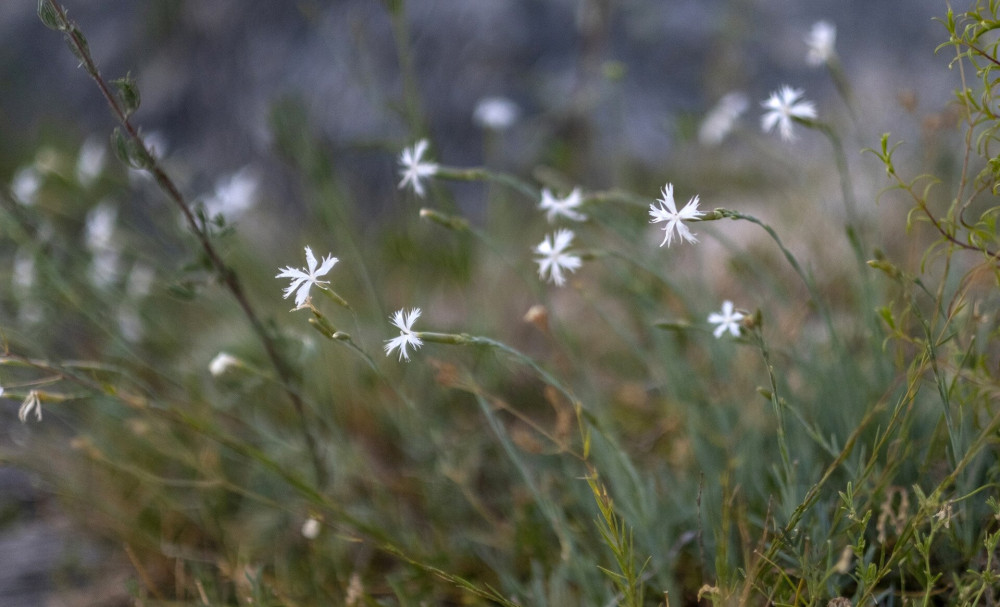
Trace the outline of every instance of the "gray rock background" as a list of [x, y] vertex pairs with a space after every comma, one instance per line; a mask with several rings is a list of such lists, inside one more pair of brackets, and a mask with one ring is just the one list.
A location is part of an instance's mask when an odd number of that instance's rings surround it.
[[[823, 70], [806, 67], [804, 36], [813, 22], [827, 18], [838, 26], [838, 50], [857, 89], [867, 119], [878, 124], [896, 107], [894, 94], [903, 88], [919, 92], [924, 100], [940, 104], [953, 82], [943, 77], [948, 56], [932, 54], [945, 29], [931, 20], [945, 9], [937, 1], [829, 0], [424, 0], [405, 3], [413, 61], [427, 124], [439, 158], [473, 165], [483, 161], [482, 134], [470, 120], [477, 99], [490, 95], [510, 96], [525, 109], [521, 126], [510, 134], [505, 159], [517, 167], [530, 166], [549, 139], [585, 128], [590, 186], [603, 186], [614, 177], [605, 168], [609, 149], [622, 159], [654, 165], [665, 163], [675, 144], [678, 116], [701, 115], [725, 92], [740, 88], [756, 102], [785, 82], [805, 89], [812, 100], [832, 97], [832, 88]], [[374, 0], [280, 2], [253, 0], [111, 2], [69, 4], [70, 13], [85, 32], [106, 77], [134, 74], [144, 97], [136, 122], [167, 137], [171, 156], [183, 159], [195, 189], [249, 163], [268, 165], [274, 160], [269, 116], [276, 101], [292, 98], [303, 104], [313, 131], [328, 143], [334, 162], [368, 198], [385, 198], [394, 172], [394, 153], [416, 136], [400, 112], [403, 87], [391, 24], [382, 3]], [[56, 34], [38, 23], [32, 2], [21, 0], [0, 13], [0, 82], [0, 123], [0, 175], [30, 158], [35, 146], [56, 136], [82, 138], [113, 126], [96, 92]], [[622, 81], [610, 83], [603, 74], [609, 60], [624, 66]], [[756, 121], [756, 106], [747, 115]]]

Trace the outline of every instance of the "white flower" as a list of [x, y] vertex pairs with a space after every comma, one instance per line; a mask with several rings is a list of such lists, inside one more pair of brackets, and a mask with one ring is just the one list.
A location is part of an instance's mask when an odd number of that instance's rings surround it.
[[854, 559], [853, 547], [850, 545], [846, 545], [842, 550], [839, 558], [833, 569], [836, 572], [840, 574], [847, 574], [851, 572]]
[[321, 529], [319, 520], [313, 517], [309, 517], [303, 524], [301, 528], [301, 533], [306, 539], [311, 540], [315, 539], [318, 536]]
[[85, 141], [80, 150], [76, 167], [76, 177], [81, 184], [86, 187], [92, 184], [96, 178], [100, 175], [105, 165], [106, 147], [103, 138], [91, 137]]
[[112, 247], [114, 231], [118, 210], [112, 203], [104, 201], [94, 207], [88, 212], [86, 217], [85, 236], [86, 246], [92, 254]]
[[541, 201], [537, 208], [546, 212], [547, 220], [551, 223], [560, 215], [574, 221], [585, 221], [587, 216], [575, 210], [582, 204], [582, 196], [580, 188], [574, 188], [571, 193], [564, 198], [557, 198], [547, 189], [543, 189], [541, 193]]
[[29, 325], [34, 324], [41, 321], [43, 316], [42, 307], [34, 296], [32, 292], [36, 282], [37, 274], [34, 254], [25, 247], [20, 247], [14, 256], [11, 283], [11, 290], [18, 301], [18, 313], [19, 321]]
[[657, 199], [661, 206], [651, 204], [649, 212], [651, 218], [649, 223], [667, 222], [664, 227], [665, 235], [661, 247], [665, 244], [669, 247], [676, 231], [677, 237], [692, 243], [697, 242], [697, 238], [683, 222], [683, 220], [697, 219], [704, 214], [698, 210], [699, 197], [694, 195], [680, 211], [677, 211], [673, 195], [673, 187], [671, 183], [667, 183], [661, 191], [662, 199]]
[[236, 218], [255, 205], [259, 179], [251, 167], [247, 166], [228, 176], [220, 179], [216, 182], [213, 194], [204, 201], [205, 210], [210, 218], [220, 214], [228, 218]]
[[387, 356], [391, 354], [393, 350], [398, 348], [400, 352], [399, 357], [399, 361], [405, 360], [409, 361], [409, 355], [407, 351], [407, 345], [411, 346], [416, 349], [422, 346], [423, 342], [412, 330], [412, 326], [417, 319], [421, 314], [420, 308], [413, 308], [408, 312], [404, 309], [397, 310], [392, 317], [390, 317], [392, 324], [400, 330], [400, 335], [392, 339], [386, 341], [384, 348]]
[[307, 271], [289, 267], [284, 268], [275, 278], [291, 278], [291, 285], [285, 289], [284, 298], [286, 299], [297, 291], [295, 300], [297, 308], [302, 307], [308, 298], [310, 290], [313, 285], [329, 284], [329, 281], [322, 281], [317, 278], [328, 273], [339, 260], [329, 255], [322, 260], [322, 265], [317, 269], [317, 262], [310, 247], [306, 246], [305, 252], [307, 263]]
[[85, 244], [92, 257], [88, 272], [90, 283], [101, 289], [108, 287], [116, 281], [120, 273], [121, 260], [120, 247], [116, 245], [114, 235], [115, 225], [118, 211], [112, 203], [105, 201], [92, 208], [86, 216], [85, 237]]
[[510, 99], [502, 97], [487, 97], [480, 100], [477, 104], [473, 114], [473, 120], [480, 127], [497, 131], [509, 128], [520, 118], [520, 108]]
[[344, 602], [345, 607], [358, 607], [363, 604], [365, 596], [365, 590], [358, 572], [353, 572], [350, 578]]
[[723, 302], [721, 313], [713, 313], [708, 316], [708, 323], [719, 325], [715, 329], [713, 333], [716, 338], [719, 338], [728, 330], [732, 336], [737, 337], [740, 333], [740, 322], [745, 316], [741, 312], [735, 310], [732, 302], [728, 300]]
[[836, 26], [827, 21], [817, 21], [812, 27], [809, 34], [804, 38], [808, 46], [807, 63], [812, 66], [819, 66], [829, 62], [835, 56]]
[[539, 267], [539, 277], [544, 280], [547, 273], [550, 281], [561, 287], [565, 282], [563, 269], [573, 272], [582, 266], [582, 259], [577, 255], [566, 253], [566, 249], [569, 247], [575, 235], [573, 231], [566, 229], [561, 229], [550, 235], [546, 235], [543, 241], [534, 250], [540, 257], [535, 260]]
[[730, 92], [723, 96], [708, 113], [699, 128], [699, 141], [704, 145], [717, 145], [722, 142], [735, 126], [736, 122], [749, 106], [749, 100], [743, 92]]
[[38, 193], [41, 187], [42, 183], [41, 177], [37, 169], [33, 166], [29, 166], [19, 169], [13, 179], [11, 185], [11, 190], [17, 202], [25, 206], [31, 206], [36, 202]]
[[32, 289], [35, 283], [37, 275], [35, 263], [35, 258], [32, 252], [23, 247], [19, 248], [15, 256], [13, 265], [12, 284], [16, 295], [23, 297], [27, 296]]
[[19, 410], [18, 415], [19, 419], [22, 423], [26, 423], [27, 418], [34, 409], [36, 420], [40, 422], [42, 419], [42, 411], [40, 399], [37, 390], [31, 390], [23, 402]]
[[129, 297], [135, 300], [145, 298], [151, 291], [156, 276], [154, 270], [141, 262], [137, 262], [133, 266], [129, 274], [126, 285], [126, 292]]
[[127, 341], [131, 343], [137, 343], [142, 339], [145, 332], [143, 319], [133, 304], [125, 304], [118, 309], [117, 316], [118, 329], [122, 337]]
[[231, 368], [238, 367], [242, 364], [239, 359], [226, 352], [219, 352], [212, 360], [209, 365], [209, 370], [212, 376], [218, 377], [226, 373]]
[[429, 142], [425, 139], [420, 139], [413, 147], [404, 149], [399, 156], [400, 172], [402, 179], [397, 187], [404, 188], [408, 183], [419, 197], [424, 197], [424, 189], [421, 179], [434, 176], [438, 170], [438, 164], [431, 162], [426, 162], [422, 160], [423, 155], [427, 149]]
[[143, 134], [142, 138], [145, 144], [147, 150], [153, 158], [158, 160], [163, 158], [167, 153], [169, 145], [164, 133], [159, 131], [152, 131], [147, 134]]
[[766, 101], [761, 105], [768, 110], [761, 118], [762, 129], [766, 132], [771, 132], [777, 124], [782, 140], [791, 141], [795, 138], [792, 128], [793, 119], [813, 119], [817, 116], [814, 103], [800, 99], [804, 92], [800, 89], [794, 89], [786, 85], [781, 87], [779, 91], [773, 92]]
[[94, 253], [88, 268], [88, 278], [91, 284], [99, 289], [106, 289], [117, 281], [121, 272], [122, 259], [119, 251], [114, 248], [106, 248], [98, 251]]

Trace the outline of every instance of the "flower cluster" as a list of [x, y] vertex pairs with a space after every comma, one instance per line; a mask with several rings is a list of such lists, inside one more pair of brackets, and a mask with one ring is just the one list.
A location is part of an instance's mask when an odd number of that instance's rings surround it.
[[[691, 243], [699, 241], [686, 222], [703, 220], [706, 214], [699, 209], [700, 196], [694, 195], [679, 210], [674, 195], [673, 184], [668, 182], [661, 190], [661, 196], [648, 206], [649, 223], [662, 223], [663, 238], [659, 246], [671, 246], [675, 240]], [[760, 118], [763, 132], [778, 131], [784, 141], [794, 141], [793, 122], [809, 123], [818, 117], [814, 103], [803, 99], [803, 90], [783, 85], [761, 104], [766, 111]], [[544, 237], [533, 249], [540, 279], [563, 287], [569, 273], [574, 273], [583, 266], [583, 256], [571, 249], [576, 234], [571, 229], [561, 228]], [[332, 269], [339, 259], [328, 255], [319, 264], [310, 248], [305, 246], [307, 267], [303, 269], [285, 267], [276, 277], [292, 280], [283, 293], [286, 299], [295, 293], [296, 310], [308, 305], [311, 286], [326, 290], [327, 281], [319, 279]], [[717, 145], [730, 133], [748, 105], [747, 97], [738, 91], [724, 96], [706, 117], [699, 130], [699, 139], [705, 145]], [[398, 158], [401, 189], [409, 187], [419, 198], [426, 194], [424, 181], [439, 174], [439, 164], [424, 158], [429, 146], [428, 139], [420, 139], [410, 147], [403, 149]], [[587, 221], [588, 216], [581, 211], [584, 199], [581, 189], [576, 187], [560, 198], [548, 188], [542, 188], [537, 208], [544, 213], [549, 224], [561, 219], [578, 222]], [[399, 331], [399, 336], [385, 341], [384, 349], [387, 356], [398, 350], [400, 361], [409, 360], [409, 348], [418, 349], [425, 343], [412, 327], [421, 314], [420, 308], [396, 310], [389, 320]], [[521, 110], [506, 98], [484, 98], [477, 106], [473, 119], [480, 127], [499, 131], [510, 127], [518, 118]], [[835, 59], [836, 27], [821, 20], [815, 24], [805, 40], [808, 46], [807, 62], [812, 65], [828, 64]], [[714, 335], [718, 338], [727, 333], [738, 337], [744, 315], [727, 299], [721, 311], [708, 316], [708, 323], [716, 325]], [[256, 184], [249, 180], [242, 181], [235, 179], [219, 188], [218, 199], [249, 199]], [[212, 375], [220, 375], [234, 363], [221, 353], [211, 364]], [[21, 199], [32, 199], [29, 191], [35, 189], [31, 184], [19, 187]]]

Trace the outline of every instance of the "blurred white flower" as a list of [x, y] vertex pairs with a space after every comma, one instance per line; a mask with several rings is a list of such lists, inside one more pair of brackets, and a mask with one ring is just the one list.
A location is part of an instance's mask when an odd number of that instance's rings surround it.
[[546, 235], [543, 241], [534, 250], [540, 257], [535, 260], [539, 267], [539, 277], [545, 280], [548, 273], [548, 279], [559, 287], [565, 283], [564, 269], [574, 273], [582, 264], [582, 260], [579, 256], [565, 252], [575, 236], [573, 231], [566, 229], [561, 229], [550, 235]]
[[358, 607], [364, 604], [365, 592], [364, 587], [359, 574], [355, 571], [350, 578], [345, 598], [344, 605], [347, 607]]
[[303, 524], [301, 528], [301, 532], [302, 536], [309, 540], [312, 540], [318, 537], [321, 528], [319, 520], [313, 517], [309, 517]]
[[697, 242], [697, 238], [683, 222], [685, 220], [697, 219], [704, 214], [698, 210], [699, 199], [697, 195], [690, 199], [686, 205], [679, 211], [676, 208], [673, 192], [673, 187], [671, 183], [667, 183], [661, 191], [662, 198], [657, 200], [660, 204], [658, 208], [655, 204], [650, 205], [649, 213], [651, 217], [650, 223], [667, 222], [663, 229], [666, 235], [660, 245], [662, 247], [665, 243], [669, 248], [674, 237], [675, 231], [678, 238], [692, 243]]
[[216, 182], [213, 194], [204, 200], [205, 211], [210, 218], [220, 214], [229, 219], [236, 219], [256, 204], [259, 178], [251, 167], [247, 166], [230, 175], [220, 179]]
[[88, 276], [90, 283], [99, 289], [104, 289], [114, 284], [120, 275], [122, 258], [119, 251], [115, 249], [103, 249], [93, 254], [88, 270]]
[[82, 144], [79, 154], [76, 167], [76, 176], [81, 185], [85, 187], [91, 185], [102, 172], [105, 166], [106, 150], [106, 146], [103, 138], [94, 137], [90, 137]]
[[422, 139], [409, 148], [404, 149], [399, 156], [400, 172], [402, 179], [397, 187], [403, 189], [408, 183], [419, 197], [424, 197], [424, 190], [422, 179], [434, 176], [438, 170], [438, 163], [424, 162], [422, 158], [428, 147], [427, 139]]
[[137, 343], [143, 338], [145, 331], [145, 324], [143, 319], [133, 303], [127, 302], [120, 306], [117, 312], [117, 320], [119, 332], [123, 338], [130, 343]]
[[777, 124], [782, 140], [791, 141], [795, 139], [793, 131], [793, 119], [813, 119], [817, 116], [814, 103], [800, 99], [803, 94], [802, 89], [794, 89], [786, 85], [773, 94], [761, 105], [768, 110], [762, 117], [761, 121], [762, 129], [766, 132], [771, 132]]
[[85, 239], [86, 246], [92, 257], [89, 269], [89, 278], [91, 283], [99, 288], [105, 288], [117, 280], [120, 270], [121, 261], [120, 248], [114, 244], [114, 228], [117, 216], [117, 210], [110, 202], [102, 202], [89, 211], [86, 218]]
[[168, 141], [164, 133], [160, 131], [153, 131], [142, 135], [143, 140], [147, 149], [154, 159], [159, 160], [166, 156], [169, 146]]
[[12, 283], [16, 295], [20, 297], [26, 297], [34, 285], [36, 278], [35, 258], [32, 252], [23, 247], [18, 249], [14, 259], [12, 279]]
[[27, 418], [33, 410], [36, 417], [36, 421], [42, 421], [42, 411], [40, 399], [37, 390], [31, 390], [23, 402], [19, 410], [18, 415], [19, 419], [22, 423], [26, 423]]
[[87, 248], [93, 253], [111, 246], [115, 224], [117, 217], [117, 208], [111, 203], [106, 201], [100, 203], [91, 209], [86, 215], [85, 240]]
[[283, 268], [276, 278], [291, 278], [291, 285], [286, 288], [283, 296], [286, 300], [292, 293], [296, 293], [296, 308], [302, 307], [309, 296], [310, 289], [314, 285], [329, 284], [329, 281], [322, 281], [317, 278], [328, 273], [339, 260], [329, 255], [324, 258], [321, 265], [317, 268], [317, 262], [310, 247], [306, 246], [305, 251], [307, 266], [306, 271], [290, 267]]
[[17, 202], [25, 206], [30, 206], [36, 203], [38, 191], [41, 189], [41, 178], [39, 173], [34, 166], [27, 166], [18, 170], [11, 183], [11, 190]]
[[35, 156], [34, 162], [34, 166], [40, 175], [50, 174], [57, 175], [61, 174], [61, 169], [65, 163], [65, 157], [61, 152], [50, 146], [45, 146], [38, 150]]
[[146, 323], [139, 309], [139, 303], [151, 292], [155, 276], [153, 269], [141, 262], [135, 262], [132, 267], [125, 282], [125, 298], [120, 303], [118, 311], [118, 322], [119, 330], [124, 339], [133, 343], [140, 341], [144, 336]]
[[212, 360], [209, 365], [209, 370], [212, 376], [218, 377], [226, 373], [231, 368], [241, 366], [241, 361], [237, 358], [226, 352], [219, 352]]
[[150, 292], [155, 279], [155, 273], [153, 269], [140, 262], [136, 262], [133, 266], [129, 274], [126, 285], [126, 292], [129, 297], [135, 300], [145, 298]]
[[421, 308], [413, 308], [408, 313], [405, 309], [401, 309], [395, 312], [391, 319], [392, 324], [400, 330], [399, 336], [386, 341], [384, 348], [388, 357], [395, 349], [399, 349], [399, 361], [409, 361], [409, 355], [407, 351], [407, 346], [412, 346], [415, 350], [423, 345], [423, 341], [412, 331], [412, 326], [421, 314]]
[[850, 573], [853, 568], [854, 556], [853, 546], [847, 544], [842, 550], [839, 558], [833, 569], [836, 572], [843, 575]]
[[18, 307], [18, 321], [26, 325], [32, 325], [41, 321], [43, 317], [43, 307], [35, 298], [32, 293], [37, 277], [37, 273], [34, 254], [26, 247], [20, 247], [17, 251], [14, 258], [11, 285], [11, 290], [17, 299]]
[[473, 114], [473, 121], [482, 128], [499, 131], [509, 128], [515, 124], [520, 116], [520, 108], [511, 100], [504, 97], [487, 97], [480, 100], [477, 104]]
[[835, 57], [836, 28], [835, 25], [822, 19], [814, 24], [805, 39], [808, 46], [807, 63], [812, 66], [819, 66], [827, 63]]
[[708, 113], [699, 128], [699, 141], [704, 145], [719, 145], [733, 129], [737, 121], [749, 106], [749, 100], [745, 94], [739, 91], [726, 93]]
[[715, 329], [713, 333], [716, 338], [719, 338], [728, 330], [732, 336], [738, 337], [740, 333], [740, 321], [746, 316], [738, 311], [734, 310], [734, 306], [731, 301], [727, 300], [723, 302], [721, 313], [713, 313], [708, 316], [708, 323], [719, 325]]
[[586, 215], [575, 210], [582, 204], [582, 196], [580, 188], [574, 188], [571, 193], [564, 198], [556, 198], [549, 189], [543, 189], [541, 193], [541, 200], [538, 206], [540, 210], [546, 211], [547, 220], [551, 223], [560, 215], [574, 221], [584, 221], [588, 218]]

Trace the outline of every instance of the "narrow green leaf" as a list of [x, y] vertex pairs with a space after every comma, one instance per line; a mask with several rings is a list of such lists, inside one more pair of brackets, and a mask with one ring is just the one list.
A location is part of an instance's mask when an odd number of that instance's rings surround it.
[[118, 127], [113, 129], [111, 137], [111, 145], [117, 158], [123, 163], [131, 167], [132, 163], [130, 157], [128, 140]]
[[116, 87], [119, 99], [123, 107], [124, 113], [128, 116], [135, 112], [139, 107], [141, 100], [139, 91], [135, 81], [129, 73], [124, 77], [110, 81]]
[[67, 43], [71, 51], [77, 58], [82, 66], [87, 65], [87, 59], [90, 54], [88, 42], [82, 32], [74, 25], [70, 24], [68, 30], [67, 39]]
[[896, 325], [892, 311], [888, 306], [878, 308], [878, 314], [889, 327], [894, 330], [896, 329]]
[[63, 25], [55, 8], [50, 0], [38, 0], [37, 13], [44, 26], [57, 31], [63, 29]]

